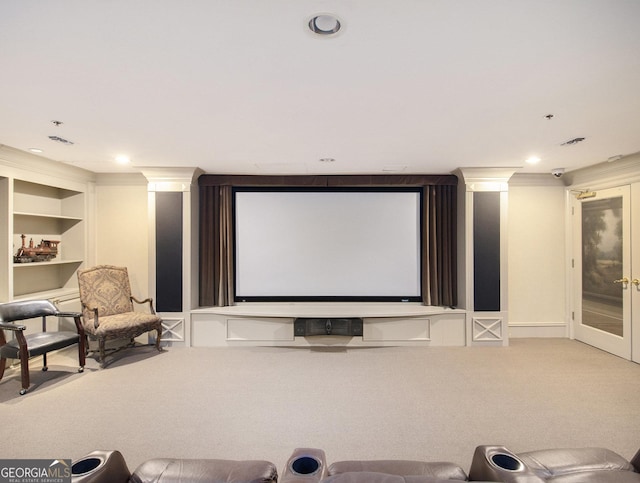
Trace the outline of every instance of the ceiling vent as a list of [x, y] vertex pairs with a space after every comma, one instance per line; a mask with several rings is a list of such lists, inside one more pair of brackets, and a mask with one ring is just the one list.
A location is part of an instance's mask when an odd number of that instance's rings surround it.
[[585, 140], [585, 138], [583, 137], [578, 137], [573, 139], [572, 139], [561, 144], [562, 146], [569, 145], [574, 145]]
[[58, 136], [52, 135], [53, 136], [49, 136], [49, 139], [56, 142], [63, 143], [61, 144], [73, 145], [74, 143], [66, 139], [62, 138]]

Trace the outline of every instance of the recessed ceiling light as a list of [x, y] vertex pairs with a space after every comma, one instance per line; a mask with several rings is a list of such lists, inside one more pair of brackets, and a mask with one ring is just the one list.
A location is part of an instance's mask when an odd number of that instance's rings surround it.
[[536, 164], [540, 162], [541, 160], [542, 159], [536, 156], [530, 156], [526, 161], [527, 164]]
[[42, 149], [38, 148], [29, 148], [29, 152], [30, 151], [34, 153], [42, 153], [43, 151]]
[[309, 20], [308, 25], [310, 30], [315, 33], [321, 35], [332, 35], [337, 33], [341, 28], [341, 23], [338, 18], [331, 14], [319, 14], [314, 16]]
[[131, 161], [129, 157], [125, 155], [119, 155], [115, 157], [116, 162], [119, 164], [125, 165], [130, 163], [130, 161]]

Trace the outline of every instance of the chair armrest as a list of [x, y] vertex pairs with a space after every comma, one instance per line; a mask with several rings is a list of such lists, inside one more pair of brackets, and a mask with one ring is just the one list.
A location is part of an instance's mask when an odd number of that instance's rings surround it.
[[99, 323], [98, 308], [96, 307], [91, 307], [84, 303], [82, 303], [82, 307], [85, 309], [94, 313], [94, 327], [97, 329], [99, 327]]
[[[84, 337], [84, 328], [81, 322], [81, 318], [82, 314], [78, 312], [58, 312], [55, 316], [62, 317], [66, 317], [73, 318], [78, 334], [82, 337]], [[97, 324], [97, 308], [94, 312], [95, 316], [96, 322]]]
[[81, 316], [81, 313], [75, 312], [60, 312], [56, 313], [56, 316], [61, 317], [77, 317]]
[[132, 296], [131, 295], [131, 300], [139, 304], [141, 304], [148, 303], [149, 305], [150, 312], [155, 315], [155, 311], [153, 305], [153, 299], [151, 298], [147, 298], [143, 300], [139, 300]]
[[636, 472], [640, 473], [640, 449], [639, 449], [634, 456], [630, 462], [635, 469]]
[[25, 325], [19, 325], [12, 323], [0, 322], [0, 329], [4, 329], [14, 331], [23, 331], [27, 328], [26, 327]]

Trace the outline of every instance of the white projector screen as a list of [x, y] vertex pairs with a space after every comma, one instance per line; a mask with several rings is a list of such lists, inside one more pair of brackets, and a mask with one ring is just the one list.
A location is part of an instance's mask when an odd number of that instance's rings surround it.
[[372, 300], [391, 301], [421, 301], [421, 189], [283, 189], [279, 190], [238, 188], [234, 190], [235, 264], [235, 301], [323, 301], [327, 300], [362, 301]]

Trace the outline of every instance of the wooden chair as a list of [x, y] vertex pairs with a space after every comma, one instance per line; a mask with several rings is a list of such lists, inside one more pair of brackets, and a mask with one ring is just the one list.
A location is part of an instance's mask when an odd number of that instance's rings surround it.
[[[30, 386], [29, 367], [29, 357], [43, 355], [43, 371], [47, 371], [47, 353], [73, 345], [78, 343], [79, 372], [83, 372], [85, 364], [85, 336], [79, 313], [69, 313], [61, 312], [48, 300], [10, 302], [0, 305], [0, 380], [3, 377], [7, 358], [19, 359], [21, 364], [21, 372], [22, 388], [19, 394], [24, 395]], [[46, 324], [47, 316], [66, 317], [73, 317], [76, 327], [76, 332], [68, 331], [47, 331]], [[17, 324], [14, 322], [38, 317], [42, 317], [42, 332], [25, 335], [26, 326]], [[9, 330], [16, 336], [7, 342], [4, 330]]]
[[[101, 265], [86, 269], [77, 272], [82, 310], [84, 331], [87, 337], [98, 341], [101, 365], [104, 364], [106, 341], [118, 339], [130, 339], [130, 345], [134, 345], [134, 339], [143, 333], [155, 330], [157, 334], [155, 344], [157, 350], [161, 352], [160, 343], [162, 332], [162, 320], [155, 312], [152, 298], [138, 300], [132, 296], [127, 268], [108, 265]], [[148, 312], [134, 311], [134, 302], [138, 304], [148, 304]]]

